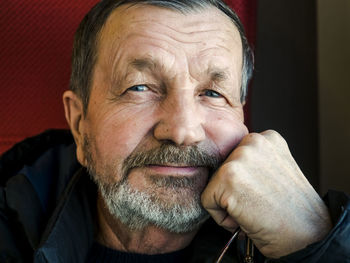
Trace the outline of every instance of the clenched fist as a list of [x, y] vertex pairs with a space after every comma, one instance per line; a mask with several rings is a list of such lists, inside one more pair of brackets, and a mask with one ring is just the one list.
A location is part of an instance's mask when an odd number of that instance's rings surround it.
[[249, 133], [228, 157], [212, 178], [202, 195], [202, 203], [217, 223], [228, 230], [232, 231], [239, 226], [253, 241], [256, 247], [267, 257], [278, 258], [298, 250], [325, 237], [332, 227], [330, 217], [327, 208], [319, 196], [304, 176], [292, 156], [285, 140], [276, 131], [266, 131], [260, 134]]

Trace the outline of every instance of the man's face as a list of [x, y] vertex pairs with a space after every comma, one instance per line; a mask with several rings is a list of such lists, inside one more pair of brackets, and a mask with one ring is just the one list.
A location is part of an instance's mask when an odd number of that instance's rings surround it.
[[[247, 132], [243, 119], [243, 111], [240, 99], [240, 91], [242, 75], [242, 49], [240, 36], [236, 28], [226, 16], [214, 8], [209, 8], [199, 12], [193, 12], [186, 15], [166, 9], [152, 6], [137, 5], [120, 7], [112, 13], [101, 32], [98, 49], [98, 58], [95, 66], [91, 94], [86, 117], [81, 121], [84, 138], [83, 150], [85, 157], [78, 157], [90, 170], [98, 184], [111, 213], [117, 217], [121, 215], [125, 206], [130, 208], [125, 214], [132, 214], [138, 221], [131, 224], [129, 219], [119, 219], [137, 229], [136, 223], [141, 225], [142, 217], [139, 213], [148, 214], [159, 210], [157, 218], [171, 214], [164, 225], [148, 218], [147, 220], [164, 228], [173, 221], [174, 216], [185, 217], [189, 215], [187, 228], [179, 229], [168, 227], [171, 231], [180, 232], [192, 230], [188, 225], [199, 224], [205, 216], [200, 204], [200, 195], [206, 185], [210, 172], [224, 159]], [[148, 210], [140, 211], [147, 206], [151, 206]], [[105, 199], [123, 199], [118, 201]]]

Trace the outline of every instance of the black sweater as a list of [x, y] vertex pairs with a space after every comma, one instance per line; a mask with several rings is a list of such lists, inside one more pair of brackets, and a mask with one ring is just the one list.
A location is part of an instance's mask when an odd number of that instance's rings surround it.
[[123, 252], [111, 249], [100, 244], [95, 242], [90, 250], [88, 259], [87, 263], [130, 263], [161, 263], [173, 263], [186, 262], [188, 254], [188, 249], [179, 250], [171, 253], [150, 255], [133, 253]]

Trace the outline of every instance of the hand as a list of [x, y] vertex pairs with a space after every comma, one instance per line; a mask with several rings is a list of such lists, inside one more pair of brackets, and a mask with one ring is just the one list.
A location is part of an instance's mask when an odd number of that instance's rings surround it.
[[323, 239], [332, 227], [328, 210], [322, 200], [304, 176], [292, 156], [285, 140], [276, 131], [266, 131], [260, 134], [248, 133], [213, 176], [202, 195], [202, 204], [218, 224], [232, 232], [238, 225], [252, 239], [256, 247], [267, 257], [278, 258], [301, 249], [310, 244]]

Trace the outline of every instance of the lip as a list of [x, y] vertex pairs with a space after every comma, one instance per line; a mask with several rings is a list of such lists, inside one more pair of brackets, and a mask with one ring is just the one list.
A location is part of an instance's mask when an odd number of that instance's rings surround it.
[[167, 175], [184, 175], [184, 176], [188, 175], [192, 175], [203, 169], [205, 169], [205, 167], [191, 166], [183, 166], [159, 165], [149, 165], [145, 167], [147, 169], [154, 173], [158, 174]]

